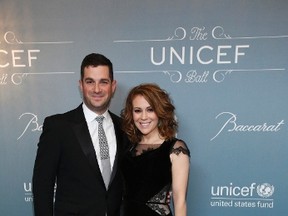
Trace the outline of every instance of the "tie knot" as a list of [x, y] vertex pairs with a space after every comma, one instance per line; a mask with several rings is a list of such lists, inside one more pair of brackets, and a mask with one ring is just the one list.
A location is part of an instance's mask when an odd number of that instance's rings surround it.
[[98, 123], [102, 123], [104, 118], [104, 116], [98, 116], [95, 118]]

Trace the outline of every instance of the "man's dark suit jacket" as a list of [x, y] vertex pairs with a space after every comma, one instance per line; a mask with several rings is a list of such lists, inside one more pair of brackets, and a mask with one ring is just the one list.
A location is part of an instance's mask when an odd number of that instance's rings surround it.
[[[66, 216], [70, 215], [89, 216], [105, 216], [106, 211], [108, 216], [119, 216], [123, 189], [122, 180], [118, 164], [127, 142], [125, 134], [121, 131], [121, 119], [113, 113], [109, 112], [114, 124], [117, 142], [117, 150], [108, 190], [106, 190], [98, 164], [95, 152], [84, 115], [81, 104], [79, 107], [66, 113], [52, 116], [46, 118], [43, 125], [43, 131], [40, 137], [33, 175], [33, 186], [34, 206], [35, 216]], [[57, 184], [54, 208], [53, 206], [54, 185], [55, 180]]]

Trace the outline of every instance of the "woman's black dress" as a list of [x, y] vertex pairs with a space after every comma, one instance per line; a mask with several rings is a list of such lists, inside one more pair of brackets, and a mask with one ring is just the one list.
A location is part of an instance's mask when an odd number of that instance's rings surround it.
[[173, 147], [177, 139], [175, 139], [168, 141], [164, 141], [162, 144], [156, 145], [139, 144], [133, 147], [124, 155], [121, 167], [123, 173], [125, 185], [125, 192], [123, 206], [123, 216], [160, 216], [158, 215], [172, 216], [169, 204], [166, 201], [167, 195], [171, 189], [172, 179], [170, 155], [172, 151], [181, 152], [185, 151], [186, 154], [189, 154], [189, 150], [181, 147], [174, 149]]

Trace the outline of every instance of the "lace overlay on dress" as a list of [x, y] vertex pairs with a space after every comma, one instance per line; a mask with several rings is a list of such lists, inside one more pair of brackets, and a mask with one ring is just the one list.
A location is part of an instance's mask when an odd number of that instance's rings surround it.
[[174, 148], [172, 148], [171, 153], [172, 154], [174, 154], [179, 155], [181, 152], [186, 155], [190, 156], [189, 150], [181, 146]]
[[134, 156], [138, 156], [142, 154], [147, 152], [152, 151], [160, 147], [162, 145], [160, 144], [139, 144], [134, 148], [132, 150], [132, 155]]
[[[131, 151], [133, 156], [138, 156], [142, 154], [147, 152], [152, 151], [160, 147], [162, 145], [160, 144], [137, 144]], [[186, 145], [180, 141], [175, 144], [171, 150], [171, 152], [169, 153], [179, 155], [181, 153], [182, 153], [189, 156], [190, 158], [190, 153]]]
[[170, 185], [166, 185], [159, 193], [154, 196], [148, 201], [147, 201], [146, 205], [150, 207], [153, 211], [157, 212], [159, 215], [164, 216], [169, 214], [170, 213], [170, 209], [168, 204], [166, 203], [166, 199], [171, 187]]
[[181, 140], [177, 140], [172, 147], [171, 152], [170, 150], [170, 154], [176, 154], [177, 156], [181, 154], [181, 153], [188, 156], [189, 158], [190, 156], [190, 152], [186, 144]]

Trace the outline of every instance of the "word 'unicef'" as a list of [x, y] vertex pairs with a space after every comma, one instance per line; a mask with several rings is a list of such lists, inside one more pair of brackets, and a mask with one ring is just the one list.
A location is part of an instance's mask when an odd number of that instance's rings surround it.
[[155, 65], [162, 65], [168, 62], [168, 63], [172, 65], [176, 62], [182, 64], [192, 64], [196, 61], [202, 65], [206, 65], [214, 63], [219, 64], [230, 64], [234, 63], [235, 64], [239, 63], [240, 56], [245, 56], [244, 50], [249, 48], [249, 45], [234, 45], [236, 46], [228, 45], [220, 45], [215, 48], [211, 46], [205, 45], [195, 50], [194, 47], [184, 47], [177, 49], [173, 47], [168, 47], [170, 48], [163, 47], [156, 50], [156, 48], [152, 47], [150, 49], [151, 62]]
[[216, 187], [212, 186], [211, 189], [211, 195], [214, 196], [220, 197], [225, 196], [225, 197], [232, 196], [236, 197], [239, 196], [245, 197], [249, 196], [253, 196], [253, 194], [255, 191], [256, 187], [256, 183], [253, 183], [249, 186], [239, 187], [241, 186], [234, 186], [231, 182], [229, 186], [218, 186]]
[[15, 68], [32, 67], [32, 62], [36, 60], [38, 56], [35, 54], [40, 52], [40, 50], [10, 50], [9, 52], [5, 50], [0, 50], [0, 68], [15, 67]]

